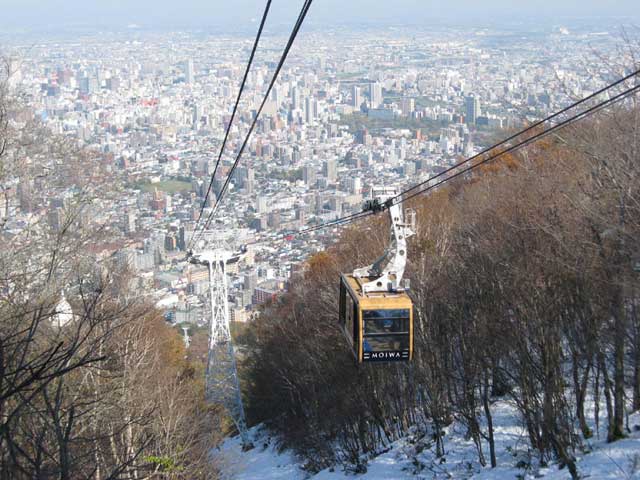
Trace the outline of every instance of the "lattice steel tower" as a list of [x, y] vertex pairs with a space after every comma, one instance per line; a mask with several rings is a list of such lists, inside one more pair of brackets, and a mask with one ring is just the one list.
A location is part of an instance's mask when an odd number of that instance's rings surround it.
[[211, 313], [209, 335], [208, 356], [206, 372], [206, 397], [209, 402], [221, 405], [226, 409], [233, 420], [241, 436], [243, 447], [248, 448], [251, 444], [248, 435], [237, 370], [234, 347], [230, 333], [227, 289], [226, 268], [228, 264], [237, 262], [240, 258], [240, 253], [235, 254], [223, 249], [214, 249], [191, 255], [191, 262], [207, 266], [209, 270], [210, 300]]

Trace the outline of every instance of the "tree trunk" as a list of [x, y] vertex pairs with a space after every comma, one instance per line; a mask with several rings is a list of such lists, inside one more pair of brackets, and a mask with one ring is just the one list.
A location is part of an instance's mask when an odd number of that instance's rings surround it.
[[595, 373], [593, 393], [594, 401], [594, 420], [596, 431], [596, 435], [599, 439], [599, 427], [600, 397], [600, 370], [599, 363], [596, 362], [596, 369]]
[[500, 397], [506, 395], [509, 391], [509, 387], [504, 375], [501, 370], [500, 363], [498, 360], [492, 369], [491, 396]]
[[640, 410], [640, 319], [638, 315], [636, 303], [635, 294], [632, 294], [632, 317], [634, 337], [634, 367], [633, 390], [633, 411], [637, 411]]
[[624, 418], [625, 414], [624, 387], [624, 366], [625, 344], [626, 329], [625, 328], [625, 317], [623, 299], [620, 291], [617, 297], [616, 313], [614, 319], [615, 323], [614, 328], [614, 420], [609, 441], [614, 441], [624, 437]]
[[592, 433], [586, 421], [586, 417], [584, 411], [584, 405], [589, 374], [591, 366], [590, 362], [586, 367], [580, 379], [579, 364], [579, 359], [576, 351], [572, 352], [572, 371], [576, 402], [576, 414], [580, 428], [585, 439], [591, 438]]
[[580, 478], [575, 461], [574, 457], [567, 450], [564, 445], [562, 441], [558, 441], [558, 440], [553, 432], [550, 436], [550, 441], [557, 453], [560, 459], [567, 467], [570, 473], [572, 480], [579, 480]]
[[495, 449], [495, 445], [493, 424], [489, 401], [489, 387], [488, 374], [485, 374], [484, 381], [484, 385], [482, 397], [483, 405], [484, 410], [487, 421], [488, 433], [488, 440], [490, 453], [490, 457], [491, 467], [494, 468], [498, 465], [497, 464]]
[[600, 371], [602, 372], [603, 376], [604, 383], [603, 388], [605, 396], [608, 421], [608, 435], [607, 437], [610, 442], [613, 437], [614, 416], [612, 400], [611, 393], [612, 387], [610, 378], [608, 372], [603, 352], [599, 352], [598, 357], [599, 357]]
[[[624, 370], [625, 343], [626, 333], [626, 318], [624, 292], [624, 283], [622, 286], [614, 285], [613, 288], [615, 288], [613, 309], [614, 327], [614, 424], [609, 441], [613, 441], [624, 437], [625, 397], [624, 389], [625, 385]], [[622, 264], [624, 261], [624, 237], [621, 237], [618, 243], [618, 248], [615, 260], [617, 277], [623, 282], [624, 270]], [[620, 196], [620, 227], [624, 229], [625, 221], [625, 208], [624, 195]]]

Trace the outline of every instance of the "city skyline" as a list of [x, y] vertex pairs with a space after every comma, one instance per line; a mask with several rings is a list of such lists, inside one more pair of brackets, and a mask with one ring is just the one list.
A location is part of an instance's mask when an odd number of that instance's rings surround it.
[[[523, 22], [536, 19], [561, 22], [571, 18], [584, 20], [593, 17], [616, 18], [619, 24], [634, 23], [640, 15], [640, 6], [633, 0], [620, 0], [605, 3], [592, 0], [582, 2], [571, 0], [556, 2], [546, 0], [532, 4], [515, 4], [502, 0], [483, 1], [482, 6], [469, 0], [458, 0], [454, 2], [445, 2], [441, 0], [399, 0], [391, 4], [380, 0], [350, 2], [346, 4], [337, 0], [326, 0], [312, 4], [306, 25], [386, 23], [429, 24], [441, 22], [485, 23], [490, 20], [497, 21]], [[188, 0], [181, 2], [170, 0], [155, 1], [142, 0], [133, 4], [121, 0], [110, 2], [81, 2], [77, 0], [44, 2], [40, 0], [1, 0], [0, 6], [9, 29], [39, 27], [50, 29], [62, 28], [66, 26], [111, 27], [139, 26], [145, 28], [178, 26], [183, 27], [218, 26], [229, 29], [249, 27], [259, 19], [265, 3], [260, 0], [240, 0], [222, 8], [214, 3], [200, 0]], [[302, 3], [296, 0], [287, 0], [272, 3], [269, 28], [278, 32], [279, 28], [294, 20]]]
[[[400, 189], [424, 179], [485, 148], [490, 139], [522, 124], [523, 118], [538, 119], [568, 104], [567, 90], [558, 88], [558, 81], [575, 96], [583, 96], [600, 88], [605, 79], [591, 76], [582, 64], [587, 47], [617, 56], [615, 36], [602, 34], [602, 29], [556, 29], [531, 35], [499, 28], [482, 35], [463, 27], [406, 32], [402, 29], [335, 29], [329, 35], [319, 30], [301, 35], [271, 92], [235, 172], [231, 175], [234, 153], [238, 151], [273, 71], [274, 53], [282, 48], [282, 38], [264, 38], [251, 71], [218, 169], [216, 159], [244, 68], [250, 44], [243, 35], [197, 35], [175, 31], [160, 35], [130, 32], [90, 33], [61, 42], [41, 31], [36, 41], [16, 46], [10, 62], [10, 86], [21, 91], [27, 107], [22, 117], [39, 121], [50, 133], [78, 144], [102, 158], [92, 176], [108, 180], [100, 165], [109, 170], [108, 181], [125, 192], [114, 202], [105, 197], [87, 217], [87, 226], [104, 225], [107, 241], [93, 247], [99, 256], [112, 254], [120, 264], [129, 266], [139, 279], [134, 289], [152, 294], [171, 322], [204, 324], [207, 269], [194, 270], [184, 254], [206, 234], [199, 234], [216, 201], [215, 229], [228, 241], [252, 244], [253, 260], [237, 269], [229, 290], [231, 314], [236, 321], [248, 320], [262, 303], [284, 292], [296, 265], [334, 241], [331, 232], [321, 230], [298, 237], [295, 232], [359, 212], [372, 187], [383, 181], [386, 187]], [[9, 191], [7, 202], [0, 202], [0, 218], [10, 216], [7, 227], [20, 232], [34, 215], [53, 231], [62, 231], [74, 187], [67, 185], [43, 188], [28, 179]], [[222, 189], [227, 179], [229, 188], [223, 197]], [[38, 161], [51, 162], [46, 154]]]

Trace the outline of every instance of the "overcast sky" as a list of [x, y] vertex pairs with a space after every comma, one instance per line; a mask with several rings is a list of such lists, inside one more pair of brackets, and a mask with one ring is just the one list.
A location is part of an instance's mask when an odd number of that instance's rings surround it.
[[[67, 25], [100, 26], [123, 26], [134, 23], [146, 27], [197, 26], [246, 24], [260, 15], [266, 0], [0, 0], [0, 16], [2, 24], [10, 28], [41, 26], [60, 27]], [[483, 21], [497, 16], [513, 19], [525, 19], [532, 16], [549, 18], [558, 17], [590, 17], [615, 16], [624, 21], [627, 16], [630, 23], [637, 23], [640, 13], [640, 0], [409, 0], [315, 0], [309, 13], [308, 20], [310, 24], [387, 22], [402, 23], [415, 23], [445, 20], [465, 22]], [[303, 0], [273, 0], [271, 19], [274, 23], [288, 21], [295, 17]]]

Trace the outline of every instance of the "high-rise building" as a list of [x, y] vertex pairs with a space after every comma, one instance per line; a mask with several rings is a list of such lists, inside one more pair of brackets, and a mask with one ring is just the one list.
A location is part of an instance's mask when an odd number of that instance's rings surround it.
[[115, 91], [119, 89], [121, 83], [119, 78], [117, 77], [112, 77], [108, 79], [107, 78], [106, 84], [107, 88], [113, 91]]
[[401, 108], [403, 116], [408, 116], [412, 114], [415, 110], [415, 100], [412, 98], [403, 98], [401, 104]]
[[316, 115], [314, 101], [312, 97], [306, 97], [305, 100], [305, 122], [307, 123], [311, 123], [316, 119]]
[[273, 87], [271, 94], [271, 100], [276, 103], [276, 107], [280, 107], [279, 106], [282, 101], [282, 87], [276, 86]]
[[176, 235], [170, 234], [165, 237], [165, 250], [171, 252], [171, 251], [175, 251], [177, 247], [177, 240], [175, 236]]
[[323, 174], [327, 179], [328, 183], [335, 183], [337, 176], [337, 168], [335, 159], [329, 159], [324, 162], [323, 167]]
[[190, 84], [194, 82], [194, 64], [192, 59], [188, 59], [186, 62], [185, 67], [185, 82]]
[[360, 87], [354, 85], [352, 88], [352, 106], [359, 109], [362, 103], [362, 98], [361, 91]]
[[192, 114], [192, 127], [194, 130], [198, 130], [200, 126], [200, 123], [203, 116], [203, 111], [202, 107], [198, 105], [194, 105], [193, 107]]
[[252, 194], [254, 190], [255, 181], [255, 177], [254, 170], [251, 168], [247, 168], [247, 175], [246, 179], [244, 183], [244, 187], [247, 194]]
[[256, 211], [260, 214], [268, 213], [267, 212], [268, 209], [267, 198], [263, 196], [259, 196], [257, 199], [256, 206]]
[[348, 182], [348, 186], [350, 193], [354, 194], [358, 194], [361, 193], [362, 189], [362, 182], [360, 177], [349, 177]]
[[257, 286], [258, 282], [258, 277], [256, 272], [252, 271], [251, 273], [244, 275], [243, 284], [243, 293], [242, 302], [243, 306], [251, 305], [251, 299], [253, 295], [254, 291]]
[[368, 145], [371, 141], [371, 137], [367, 129], [365, 128], [364, 128], [355, 132], [355, 139], [357, 144]]
[[215, 196], [215, 198], [217, 198], [221, 191], [224, 183], [224, 179], [218, 177], [214, 179], [213, 184], [213, 192], [212, 192]]
[[477, 120], [481, 113], [480, 106], [480, 102], [479, 98], [472, 94], [465, 98], [465, 120], [468, 125], [475, 125]]
[[124, 214], [123, 220], [124, 228], [125, 233], [130, 234], [136, 232], [136, 218], [135, 213], [128, 211]]
[[317, 182], [316, 170], [312, 167], [310, 166], [306, 166], [304, 167], [303, 168], [303, 180], [306, 186], [315, 186]]
[[90, 89], [91, 87], [90, 78], [87, 76], [82, 76], [78, 78], [78, 82], [79, 90], [81, 94], [87, 94], [91, 93]]
[[312, 104], [313, 109], [314, 119], [318, 119], [322, 112], [323, 111], [320, 102], [318, 101], [319, 100], [314, 98]]
[[186, 223], [180, 227], [178, 235], [178, 247], [183, 250], [186, 250], [186, 248], [189, 244], [194, 234], [194, 223]]
[[292, 110], [300, 109], [301, 107], [301, 93], [298, 87], [297, 86], [292, 88], [291, 94], [292, 102]]
[[370, 108], [379, 108], [382, 103], [383, 103], [382, 88], [381, 84], [377, 82], [374, 82], [369, 85], [370, 103]]

